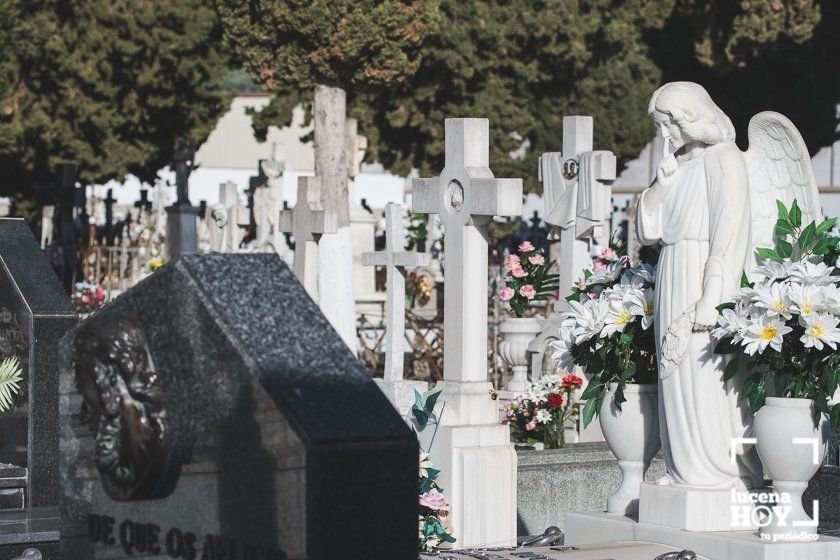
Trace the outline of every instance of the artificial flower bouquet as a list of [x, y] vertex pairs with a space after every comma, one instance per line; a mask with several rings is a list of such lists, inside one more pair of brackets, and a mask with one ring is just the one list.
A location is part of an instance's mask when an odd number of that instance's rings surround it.
[[524, 317], [526, 308], [531, 301], [546, 300], [554, 296], [554, 285], [557, 281], [558, 275], [549, 273], [555, 261], [547, 261], [541, 249], [537, 249], [530, 241], [524, 241], [518, 247], [518, 253], [509, 255], [503, 267], [505, 272], [504, 286], [499, 292], [499, 300], [506, 303], [517, 317]]
[[587, 270], [568, 298], [570, 309], [561, 324], [558, 340], [551, 344], [554, 350], [553, 359], [558, 360], [558, 369], [568, 370], [578, 365], [591, 374], [591, 378], [581, 398], [585, 403], [582, 414], [584, 426], [588, 425], [598, 412], [611, 383], [618, 383], [614, 402], [619, 411], [624, 400], [624, 387], [626, 383], [652, 383], [656, 381], [656, 354], [653, 324], [655, 277], [655, 268], [648, 264], [633, 265], [626, 256], [619, 256], [610, 248], [600, 255], [593, 270]]
[[74, 287], [74, 292], [71, 299], [77, 309], [81, 313], [90, 313], [98, 309], [104, 305], [106, 296], [106, 292], [103, 286], [96, 284], [91, 284], [87, 282], [77, 282]]
[[564, 426], [567, 420], [578, 412], [575, 407], [575, 391], [582, 386], [583, 381], [579, 376], [569, 373], [564, 376], [556, 375], [544, 376], [532, 382], [525, 393], [517, 396], [506, 404], [504, 408], [506, 423], [510, 426], [512, 438], [516, 441], [532, 444], [543, 442], [546, 448], [562, 448], [564, 444]]
[[747, 400], [754, 413], [764, 405], [767, 396], [810, 399], [814, 400], [814, 420], [816, 425], [821, 414], [828, 414], [834, 429], [840, 424], [840, 407], [829, 403], [840, 384], [840, 355], [837, 351], [840, 340], [840, 278], [835, 267], [825, 262], [837, 263], [839, 236], [833, 229], [837, 218], [801, 226], [801, 211], [794, 200], [790, 210], [778, 201], [779, 215], [775, 230], [777, 240], [775, 248], [760, 248], [755, 251], [761, 262], [755, 271], [755, 283], [750, 283], [745, 276], [735, 300], [719, 306], [720, 315], [717, 326], [712, 334], [718, 341], [714, 352], [734, 356], [724, 369], [724, 380], [732, 379], [743, 368], [747, 376], [742, 387], [742, 398]]

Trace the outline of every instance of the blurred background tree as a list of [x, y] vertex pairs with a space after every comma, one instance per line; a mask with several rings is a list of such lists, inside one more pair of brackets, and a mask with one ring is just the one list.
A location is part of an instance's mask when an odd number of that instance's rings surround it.
[[177, 137], [186, 135], [198, 144], [205, 139], [226, 107], [222, 92], [212, 86], [227, 70], [227, 60], [219, 53], [220, 28], [210, 0], [90, 0], [67, 2], [60, 0], [0, 0], [0, 173], [4, 177], [0, 194], [21, 197], [43, 196], [50, 185], [54, 164], [61, 161], [77, 161], [80, 182], [86, 183], [122, 180], [129, 172], [148, 182], [154, 179], [158, 170], [170, 162]]

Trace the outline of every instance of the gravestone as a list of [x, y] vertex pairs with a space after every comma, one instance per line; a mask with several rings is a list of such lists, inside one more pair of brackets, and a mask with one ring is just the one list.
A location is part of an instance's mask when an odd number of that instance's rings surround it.
[[38, 548], [48, 559], [57, 554], [59, 522], [57, 515], [60, 492], [57, 460], [59, 441], [58, 344], [60, 339], [77, 321], [76, 312], [26, 222], [19, 219], [0, 219], [0, 360], [10, 357], [18, 358], [23, 373], [22, 392], [15, 400], [16, 406], [11, 410], [0, 414], [2, 433], [0, 442], [0, 558], [11, 558], [31, 546]]
[[418, 441], [277, 254], [191, 254], [166, 265], [84, 322], [65, 341], [69, 359], [62, 380], [63, 406], [62, 476], [66, 483], [62, 545], [66, 558], [245, 559], [416, 559]]

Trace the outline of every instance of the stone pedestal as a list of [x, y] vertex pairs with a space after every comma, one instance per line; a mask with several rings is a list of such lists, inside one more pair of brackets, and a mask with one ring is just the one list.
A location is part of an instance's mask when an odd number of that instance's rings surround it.
[[655, 543], [693, 551], [699, 555], [715, 560], [833, 560], [840, 557], [840, 538], [821, 534], [818, 540], [813, 542], [791, 543], [773, 542], [762, 539], [757, 531], [717, 532], [692, 532], [640, 523], [632, 519], [611, 514], [590, 512], [582, 513], [568, 513], [566, 517], [565, 545], [578, 546], [625, 541]]
[[183, 254], [196, 253], [198, 248], [197, 225], [199, 207], [188, 205], [176, 205], [166, 207], [167, 219], [167, 230], [166, 245], [168, 256], [171, 260]]
[[[439, 482], [453, 506], [450, 519], [452, 523], [457, 547], [504, 546], [516, 544], [516, 502], [517, 462], [516, 451], [510, 442], [509, 427], [500, 423], [496, 401], [490, 398], [491, 384], [486, 382], [442, 382], [437, 385], [444, 387], [437, 409], [441, 422], [431, 452], [436, 467], [441, 470]], [[446, 404], [442, 409], [440, 401]]]
[[665, 486], [643, 481], [640, 488], [639, 503], [639, 519], [641, 523], [689, 531], [753, 531], [758, 529], [757, 524], [748, 515], [740, 516], [732, 509], [751, 504], [749, 493], [741, 490], [695, 488], [677, 485]]
[[398, 411], [405, 419], [409, 416], [412, 406], [415, 402], [414, 392], [415, 390], [422, 395], [428, 390], [428, 383], [424, 381], [413, 380], [393, 381], [389, 381], [384, 379], [376, 378], [374, 381]]

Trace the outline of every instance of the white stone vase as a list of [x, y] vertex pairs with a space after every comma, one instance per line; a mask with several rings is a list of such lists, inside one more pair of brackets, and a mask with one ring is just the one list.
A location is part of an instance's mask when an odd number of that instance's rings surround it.
[[812, 415], [815, 404], [812, 399], [768, 397], [763, 407], [756, 413], [754, 421], [754, 432], [758, 454], [767, 472], [773, 480], [773, 489], [781, 498], [780, 503], [773, 508], [773, 513], [760, 529], [761, 534], [774, 541], [806, 541], [808, 535], [817, 535], [816, 523], [805, 511], [802, 505], [802, 496], [810, 480], [818, 470], [824, 459], [831, 430], [827, 415], [823, 414], [819, 425], [815, 427]]
[[638, 515], [640, 487], [652, 459], [660, 448], [658, 413], [658, 384], [626, 384], [624, 390], [625, 401], [620, 410], [615, 406], [614, 398], [618, 383], [612, 383], [601, 405], [599, 412], [599, 421], [605, 439], [610, 449], [618, 460], [618, 465], [622, 473], [622, 481], [617, 491], [607, 499], [607, 513], [634, 516]]
[[498, 348], [498, 355], [511, 366], [513, 375], [506, 386], [507, 390], [516, 393], [521, 393], [527, 390], [529, 384], [528, 375], [528, 354], [527, 349], [529, 344], [541, 331], [541, 321], [535, 317], [508, 317], [499, 326], [499, 330], [502, 335], [503, 339]]

